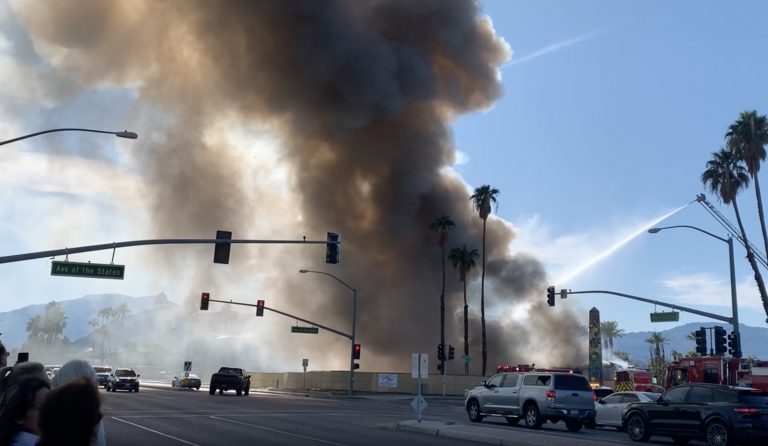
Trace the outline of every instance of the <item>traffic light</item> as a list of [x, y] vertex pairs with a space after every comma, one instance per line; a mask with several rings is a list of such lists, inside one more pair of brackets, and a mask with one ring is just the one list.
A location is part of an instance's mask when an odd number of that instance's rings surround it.
[[702, 327], [695, 332], [696, 352], [703, 356], [707, 354], [707, 349], [706, 328]]
[[201, 300], [200, 309], [201, 310], [207, 311], [209, 308], [209, 300], [210, 296], [208, 292], [203, 292], [201, 296]]
[[450, 345], [449, 344], [448, 355], [448, 360], [453, 360], [454, 358], [455, 351], [454, 346]]
[[723, 355], [727, 352], [726, 341], [726, 331], [723, 327], [719, 326], [714, 326], [714, 349], [716, 355]]
[[[230, 251], [231, 243], [216, 243], [215, 245], [213, 262], [221, 264], [228, 264], [229, 262]], [[217, 230], [216, 236], [216, 240], [232, 240], [232, 231], [227, 231]]]
[[262, 317], [264, 313], [264, 300], [257, 300], [257, 307], [256, 316]]
[[442, 375], [443, 365], [443, 364], [439, 362], [437, 364], [437, 369]]
[[728, 336], [728, 353], [735, 357], [741, 357], [740, 338], [739, 333], [731, 332]]
[[353, 358], [356, 359], [360, 359], [361, 351], [361, 344], [354, 344], [353, 351]]
[[444, 345], [442, 344], [438, 344], [437, 349], [437, 359], [440, 361], [444, 361], [445, 356], [444, 353]]
[[547, 289], [547, 302], [549, 306], [554, 307], [555, 305], [555, 287], [550, 285]]
[[360, 368], [360, 364], [358, 363], [354, 363], [353, 368], [353, 370], [356, 370]]
[[326, 243], [326, 263], [331, 264], [338, 264], [340, 259], [340, 239], [340, 234], [332, 232], [327, 232], [327, 242], [339, 242], [339, 243]]

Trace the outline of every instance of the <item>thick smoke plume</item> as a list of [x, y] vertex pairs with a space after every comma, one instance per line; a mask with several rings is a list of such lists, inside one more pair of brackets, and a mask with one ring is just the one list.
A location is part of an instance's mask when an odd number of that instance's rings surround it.
[[[301, 267], [329, 271], [359, 289], [358, 339], [364, 346], [363, 370], [407, 370], [411, 351], [434, 353], [439, 336], [440, 256], [426, 229], [431, 221], [444, 214], [456, 221], [446, 249], [466, 243], [480, 249], [483, 225], [468, 200], [472, 191], [447, 169], [455, 159], [449, 124], [462, 113], [489, 108], [500, 93], [499, 68], [510, 52], [474, 2], [465, 0], [275, 0], [214, 2], [201, 0], [137, 1], [64, 0], [18, 4], [17, 13], [64, 78], [76, 79], [83, 89], [120, 86], [137, 91], [135, 128], [142, 136], [136, 153], [145, 183], [155, 237], [212, 237], [216, 229], [232, 229], [236, 238], [294, 238], [323, 239], [327, 230], [342, 233], [342, 264], [324, 265], [322, 248], [262, 247], [233, 247], [232, 269], [246, 263], [246, 273], [227, 276], [227, 290], [249, 289], [255, 280], [270, 285], [268, 304], [333, 326], [349, 327], [350, 300], [339, 298], [339, 284], [323, 277], [295, 273]], [[489, 371], [501, 362], [537, 362], [543, 365], [579, 365], [585, 362], [582, 325], [570, 314], [544, 307], [545, 272], [535, 257], [509, 254], [515, 234], [510, 226], [492, 216], [488, 221], [486, 291], [489, 339]], [[227, 122], [245, 123], [274, 135], [278, 149], [273, 165], [288, 167], [285, 190], [258, 181], [263, 172], [248, 171], [231, 155], [239, 150], [219, 127]], [[334, 367], [345, 368], [344, 340], [326, 337], [291, 337], [282, 331], [261, 334], [271, 340], [259, 349], [327, 350]], [[462, 355], [461, 284], [448, 264], [447, 341]], [[471, 309], [472, 373], [480, 372], [479, 260], [468, 287]], [[210, 246], [200, 253], [187, 298], [190, 308], [201, 291], [223, 277], [210, 267]], [[170, 272], [190, 263], [167, 249], [156, 262]], [[502, 190], [500, 206], [515, 207], [515, 197], [531, 190]], [[520, 303], [529, 308], [530, 320], [513, 320], [508, 316]], [[255, 228], [271, 227], [271, 233], [252, 236]], [[448, 371], [464, 370], [459, 358]], [[254, 227], [255, 220], [275, 222]]]

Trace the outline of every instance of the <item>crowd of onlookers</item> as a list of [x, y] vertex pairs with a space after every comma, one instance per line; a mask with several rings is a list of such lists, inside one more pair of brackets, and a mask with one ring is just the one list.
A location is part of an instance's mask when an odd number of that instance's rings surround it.
[[87, 361], [76, 359], [65, 363], [53, 378], [49, 380], [43, 365], [35, 362], [20, 362], [14, 365], [0, 368], [0, 446], [105, 446], [105, 438], [101, 412], [101, 403], [95, 371]]

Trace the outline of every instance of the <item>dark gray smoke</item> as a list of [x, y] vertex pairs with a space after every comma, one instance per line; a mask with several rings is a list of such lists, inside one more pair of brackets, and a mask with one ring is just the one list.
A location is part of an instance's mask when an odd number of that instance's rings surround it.
[[[233, 263], [249, 263], [251, 274], [269, 277], [282, 310], [308, 311], [331, 326], [348, 326], [350, 301], [338, 298], [338, 284], [295, 274], [299, 266], [330, 271], [359, 288], [358, 337], [365, 347], [364, 370], [403, 370], [411, 352], [433, 353], [439, 340], [440, 257], [425, 228], [435, 218], [447, 213], [456, 223], [446, 249], [466, 243], [480, 249], [482, 222], [471, 207], [468, 187], [444, 169], [455, 161], [449, 124], [460, 114], [489, 107], [501, 93], [498, 70], [510, 53], [473, 0], [344, 0], [136, 1], [69, 0], [43, 3], [29, 2], [20, 14], [33, 35], [64, 53], [57, 68], [84, 86], [123, 85], [136, 88], [142, 149], [136, 151], [150, 195], [146, 197], [158, 237], [212, 237], [216, 229], [227, 229], [244, 238], [253, 220], [290, 215], [295, 226], [270, 237], [322, 239], [328, 229], [342, 233], [342, 264], [324, 266], [320, 249], [300, 250], [267, 246], [233, 252]], [[515, 235], [511, 227], [493, 217], [488, 220], [486, 293], [489, 317], [489, 371], [499, 362], [530, 362], [531, 345], [546, 338], [547, 345], [536, 348], [552, 352], [551, 366], [584, 363], [583, 330], [572, 315], [543, 308], [545, 273], [535, 257], [508, 254]], [[227, 116], [255, 124], [278, 136], [280, 148], [276, 163], [290, 166], [289, 192], [258, 182], [243, 184], [242, 168], [230, 155], [233, 147], [209, 126]], [[448, 342], [462, 353], [461, 288], [455, 271], [448, 266]], [[206, 247], [195, 283], [189, 283], [190, 307], [203, 288], [218, 279], [209, 264], [210, 247]], [[479, 280], [470, 283], [472, 355], [479, 359]], [[507, 316], [513, 305], [534, 297], [531, 320], [512, 322]], [[181, 267], [178, 253], [165, 250], [158, 262], [167, 272]], [[515, 207], [515, 197], [532, 191], [503, 190], [499, 198], [502, 207]], [[274, 349], [297, 340], [281, 333], [272, 340]], [[306, 341], [318, 349], [324, 340], [316, 338]], [[480, 360], [475, 359], [471, 371], [479, 374]], [[234, 278], [248, 287], [248, 276]], [[471, 278], [479, 278], [479, 264]], [[257, 180], [261, 172], [248, 173]]]

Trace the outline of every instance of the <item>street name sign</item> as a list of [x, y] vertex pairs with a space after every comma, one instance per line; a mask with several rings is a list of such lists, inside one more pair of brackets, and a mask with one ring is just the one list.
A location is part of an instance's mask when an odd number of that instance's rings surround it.
[[291, 332], [294, 333], [317, 334], [320, 328], [316, 327], [292, 326], [291, 328]]
[[51, 268], [51, 276], [63, 276], [87, 278], [115, 279], [124, 280], [125, 265], [107, 264], [85, 263], [63, 261], [53, 261]]
[[679, 321], [679, 312], [673, 311], [668, 312], [658, 312], [650, 313], [650, 322], [675, 322]]

